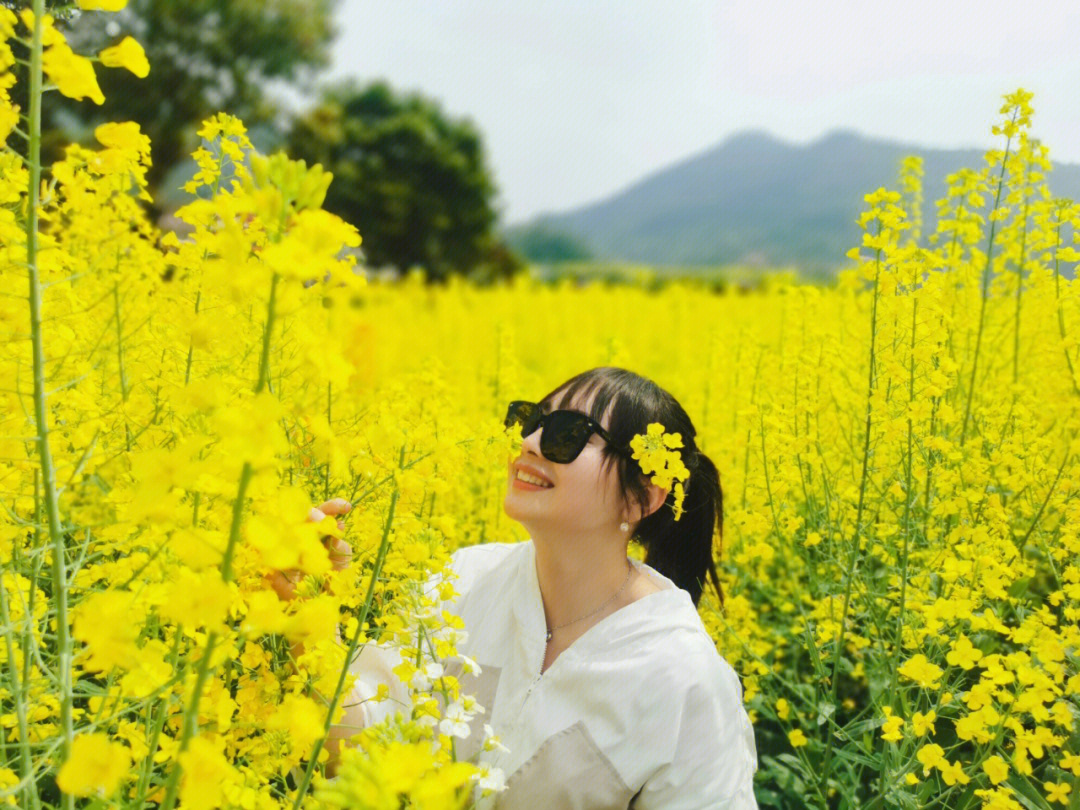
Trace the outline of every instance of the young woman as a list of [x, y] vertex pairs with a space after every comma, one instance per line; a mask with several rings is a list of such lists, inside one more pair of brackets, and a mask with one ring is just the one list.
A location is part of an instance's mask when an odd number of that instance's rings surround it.
[[[751, 784], [758, 758], [738, 676], [717, 651], [696, 610], [708, 573], [723, 601], [712, 557], [714, 532], [722, 529], [722, 493], [716, 466], [695, 446], [695, 429], [680, 403], [654, 383], [625, 369], [596, 368], [568, 380], [537, 403], [515, 402], [508, 408], [507, 425], [522, 423], [523, 445], [508, 467], [504, 511], [528, 530], [528, 542], [493, 543], [459, 549], [452, 556], [459, 598], [446, 606], [464, 618], [468, 639], [458, 650], [481, 665], [479, 676], [447, 668], [461, 680], [462, 694], [474, 694], [486, 712], [473, 720], [473, 733], [458, 745], [459, 759], [475, 755], [506, 775], [505, 790], [479, 802], [478, 807], [668, 810], [757, 808]], [[368, 644], [351, 666], [358, 679], [340, 738], [409, 704], [408, 692], [390, 671], [400, 659], [391, 650]], [[655, 421], [683, 437], [682, 460], [689, 471], [681, 517], [676, 520], [672, 493], [653, 484], [631, 457], [629, 441]], [[506, 750], [480, 751], [481, 724], [491, 724]], [[626, 556], [631, 536], [647, 549], [644, 564]], [[390, 684], [392, 701], [360, 702], [374, 694], [379, 683]], [[345, 511], [337, 502], [327, 502], [313, 518]]]

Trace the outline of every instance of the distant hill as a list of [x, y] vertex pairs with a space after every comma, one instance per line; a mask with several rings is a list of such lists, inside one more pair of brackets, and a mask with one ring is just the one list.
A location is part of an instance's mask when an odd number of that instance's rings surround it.
[[[793, 264], [808, 268], [830, 267], [845, 262], [844, 253], [861, 240], [855, 218], [865, 208], [864, 195], [882, 186], [896, 189], [899, 166], [904, 156], [916, 153], [924, 158], [924, 231], [934, 226], [934, 202], [945, 193], [945, 177], [964, 167], [979, 168], [985, 165], [984, 150], [936, 150], [868, 138], [850, 131], [835, 131], [803, 147], [787, 143], [761, 131], [747, 131], [730, 137], [715, 148], [648, 176], [606, 200], [563, 213], [547, 215], [505, 230], [511, 245], [538, 227], [579, 237], [598, 260], [618, 260], [657, 265], [710, 265], [746, 263], [768, 266]], [[1048, 179], [1053, 195], [1080, 199], [1080, 165], [1057, 164]]]

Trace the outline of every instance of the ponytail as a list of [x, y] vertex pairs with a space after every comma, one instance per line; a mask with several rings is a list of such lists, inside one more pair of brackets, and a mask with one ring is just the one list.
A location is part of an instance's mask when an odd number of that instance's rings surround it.
[[721, 608], [725, 603], [713, 556], [713, 536], [718, 533], [722, 544], [723, 516], [722, 490], [716, 465], [693, 446], [686, 453], [689, 457], [687, 465], [691, 473], [687, 483], [682, 517], [676, 522], [671, 507], [671, 493], [663, 506], [640, 522], [635, 537], [646, 549], [645, 562], [689, 593], [695, 606], [699, 603], [706, 580], [710, 574]]

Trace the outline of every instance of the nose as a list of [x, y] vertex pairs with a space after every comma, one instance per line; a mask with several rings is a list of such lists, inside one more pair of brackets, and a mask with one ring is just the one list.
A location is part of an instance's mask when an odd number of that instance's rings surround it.
[[530, 452], [537, 456], [541, 456], [540, 447], [540, 439], [542, 430], [542, 426], [538, 426], [532, 433], [527, 436], [523, 437], [522, 450]]

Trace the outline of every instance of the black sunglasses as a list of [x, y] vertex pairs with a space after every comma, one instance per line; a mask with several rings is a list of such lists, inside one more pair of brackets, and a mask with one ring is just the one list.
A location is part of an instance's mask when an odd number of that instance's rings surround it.
[[544, 415], [539, 404], [526, 401], [511, 401], [503, 424], [508, 428], [519, 423], [522, 428], [522, 437], [530, 436], [537, 428], [543, 427], [540, 438], [540, 451], [545, 458], [555, 463], [566, 464], [577, 458], [594, 432], [623, 454], [629, 453], [600, 424], [583, 413], [567, 410], [556, 410]]

